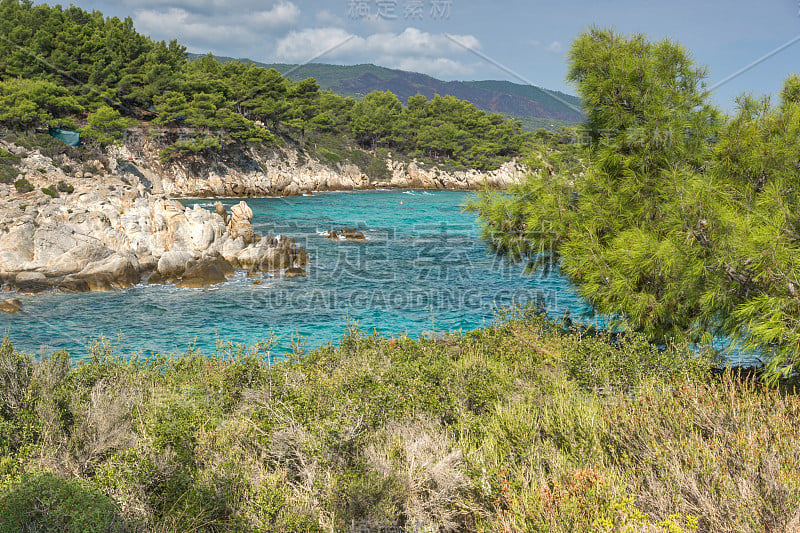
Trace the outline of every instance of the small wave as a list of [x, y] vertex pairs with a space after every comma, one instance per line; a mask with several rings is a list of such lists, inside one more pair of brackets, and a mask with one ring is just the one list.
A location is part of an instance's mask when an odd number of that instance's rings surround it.
[[405, 191], [401, 194], [411, 195], [415, 195], [417, 194], [413, 191]]

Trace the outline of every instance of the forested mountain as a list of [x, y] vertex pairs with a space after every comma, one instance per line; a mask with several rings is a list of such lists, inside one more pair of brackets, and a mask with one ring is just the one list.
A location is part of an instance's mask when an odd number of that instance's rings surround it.
[[[454, 96], [472, 102], [479, 109], [503, 114], [537, 126], [556, 127], [565, 123], [577, 123], [583, 120], [580, 99], [574, 96], [537, 87], [504, 81], [456, 81], [446, 82], [424, 74], [386, 68], [370, 64], [352, 65], [337, 65], [318, 63], [300, 65], [276, 63], [272, 64], [252, 62], [256, 65], [274, 69], [296, 81], [312, 77], [324, 88], [342, 96], [362, 97], [372, 91], [391, 91], [403, 102], [419, 93], [431, 99], [437, 94]], [[216, 57], [223, 63], [238, 60], [228, 57]], [[202, 57], [196, 54], [189, 54], [190, 59]], [[526, 119], [539, 119], [534, 122]]]
[[478, 110], [474, 105], [451, 96], [416, 97], [406, 107], [391, 93], [373, 92], [359, 102], [322, 89], [314, 79], [292, 81], [274, 70], [243, 62], [222, 63], [208, 55], [190, 62], [184, 47], [175, 41], [157, 42], [136, 32], [131, 19], [106, 18], [96, 11], [90, 13], [77, 7], [34, 5], [30, 1], [2, 0], [0, 7], [0, 34], [8, 36], [0, 42], [0, 125], [8, 130], [31, 132], [43, 127], [85, 128], [84, 136], [104, 144], [119, 139], [131, 125], [159, 129], [157, 137], [163, 141], [162, 157], [166, 160], [188, 154], [200, 154], [236, 145], [277, 143], [281, 137], [304, 146], [311, 136], [326, 136], [326, 143], [357, 144], [366, 149], [387, 148], [410, 157], [433, 155], [455, 165], [480, 169], [490, 169], [517, 155], [532, 138], [521, 130], [521, 123]]

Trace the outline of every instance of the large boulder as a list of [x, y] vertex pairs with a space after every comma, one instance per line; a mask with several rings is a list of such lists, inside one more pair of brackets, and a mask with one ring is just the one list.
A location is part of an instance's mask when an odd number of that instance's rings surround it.
[[89, 265], [82, 271], [70, 277], [71, 279], [85, 281], [91, 291], [103, 291], [129, 287], [136, 284], [141, 280], [140, 269], [138, 262], [134, 256], [115, 253], [107, 258]]
[[23, 292], [37, 292], [42, 291], [50, 287], [51, 285], [45, 275], [40, 272], [20, 272], [16, 274], [13, 283], [17, 289]]
[[84, 243], [60, 255], [46, 264], [44, 271], [53, 275], [65, 275], [79, 272], [85, 269], [89, 264], [104, 260], [115, 252], [104, 245], [92, 243]]
[[220, 216], [223, 220], [223, 222], [227, 225], [229, 218], [228, 214], [225, 208], [221, 202], [218, 200], [215, 204], [215, 213]]
[[292, 257], [290, 252], [284, 248], [267, 244], [262, 245], [263, 241], [257, 245], [253, 245], [246, 248], [237, 255], [237, 261], [242, 268], [249, 270], [258, 270], [265, 271], [289, 268], [292, 266]]
[[235, 267], [239, 267], [237, 256], [246, 246], [246, 244], [243, 237], [238, 237], [236, 238], [230, 238], [225, 241], [224, 242], [219, 250], [220, 254], [230, 263]]
[[181, 276], [195, 258], [192, 253], [185, 251], [169, 251], [162, 254], [157, 265], [157, 271], [160, 276], [164, 278], [176, 278]]
[[231, 216], [229, 226], [232, 238], [242, 237], [247, 244], [255, 242], [256, 238], [254, 230], [251, 221], [253, 217], [252, 209], [243, 201], [239, 203], [231, 208]]
[[200, 288], [216, 284], [225, 282], [227, 278], [222, 270], [214, 263], [200, 262], [189, 267], [183, 274], [180, 280], [178, 281], [177, 286], [183, 288]]
[[209, 256], [203, 258], [202, 261], [206, 264], [211, 265], [220, 270], [226, 277], [230, 277], [234, 275], [235, 271], [233, 265], [223, 257], [219, 255]]

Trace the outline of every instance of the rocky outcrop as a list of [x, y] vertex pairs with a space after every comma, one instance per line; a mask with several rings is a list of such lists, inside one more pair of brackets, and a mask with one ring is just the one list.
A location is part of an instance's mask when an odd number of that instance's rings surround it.
[[[504, 188], [519, 181], [529, 170], [512, 160], [495, 170], [484, 172], [476, 170], [449, 170], [419, 161], [400, 161], [390, 156], [384, 159], [385, 170], [379, 173], [383, 177], [371, 178], [357, 165], [347, 162], [320, 161], [304, 151], [291, 147], [268, 149], [249, 149], [230, 154], [217, 154], [201, 162], [189, 159], [164, 165], [158, 160], [158, 149], [144, 142], [135, 155], [130, 148], [122, 146], [111, 149], [109, 160], [115, 171], [144, 183], [155, 193], [171, 196], [239, 197], [248, 196], [290, 196], [319, 191], [344, 190], [363, 190], [379, 188], [411, 188], [471, 190], [485, 188]], [[124, 164], [116, 165], [116, 160], [123, 160]]]
[[245, 244], [250, 244], [254, 242], [255, 236], [251, 222], [253, 215], [252, 211], [246, 203], [243, 201], [231, 208], [230, 229], [233, 239], [242, 238]]
[[6, 290], [33, 292], [54, 288], [70, 291], [102, 291], [129, 287], [145, 279], [149, 282], [173, 282], [183, 287], [200, 287], [221, 282], [234, 274], [234, 267], [265, 271], [304, 267], [308, 260], [306, 252], [298, 249], [291, 238], [269, 236], [262, 238], [255, 234], [251, 222], [253, 213], [244, 201], [234, 206], [230, 215], [206, 210], [199, 206], [189, 208], [174, 200], [155, 196], [140, 188], [124, 187], [112, 183], [113, 190], [74, 180], [75, 192], [54, 199], [37, 190], [21, 195], [6, 189], [7, 201], [0, 205], [0, 281]]

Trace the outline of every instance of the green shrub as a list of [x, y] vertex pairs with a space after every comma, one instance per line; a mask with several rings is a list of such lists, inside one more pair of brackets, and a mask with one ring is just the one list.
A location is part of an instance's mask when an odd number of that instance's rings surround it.
[[28, 180], [24, 178], [20, 178], [14, 182], [14, 186], [18, 192], [23, 193], [27, 193], [33, 191], [34, 187]]
[[[661, 532], [787, 530], [799, 504], [800, 401], [796, 394], [742, 381], [730, 373], [709, 380], [709, 362], [684, 347], [660, 351], [636, 335], [605, 335], [583, 328], [568, 329], [533, 311], [508, 313], [488, 327], [463, 334], [441, 334], [418, 340], [368, 335], [351, 326], [339, 343], [308, 352], [299, 348], [284, 359], [268, 358], [262, 344], [249, 349], [221, 343], [212, 357], [195, 352], [124, 359], [105, 340], [95, 344], [83, 364], [73, 367], [63, 351], [39, 361], [15, 351], [7, 339], [0, 347], [0, 488], [0, 517], [12, 517], [1, 531], [19, 529], [19, 516], [29, 517], [34, 528], [56, 531], [123, 527], [117, 508], [126, 510], [123, 519], [155, 531], [348, 531], [355, 524], [377, 529], [403, 523], [421, 530], [582, 532], [641, 531]], [[23, 472], [37, 471], [43, 458], [82, 479], [66, 482], [50, 474], [17, 479]], [[99, 509], [93, 523], [77, 522], [90, 504]]]
[[99, 491], [76, 480], [64, 480], [50, 473], [43, 473], [23, 476], [22, 481], [4, 490], [0, 495], [0, 533], [9, 533], [23, 531], [49, 531], [87, 533], [107, 533], [128, 530], [114, 501]]
[[0, 147], [0, 183], [11, 183], [18, 173], [16, 165], [20, 161], [21, 157], [14, 154]]
[[70, 152], [74, 148], [53, 137], [46, 133], [36, 133], [34, 134], [19, 134], [13, 142], [18, 145], [30, 150], [38, 150], [43, 156], [52, 158], [57, 155]]
[[220, 150], [222, 146], [218, 138], [208, 136], [203, 137], [199, 137], [183, 140], [179, 140], [160, 151], [159, 155], [161, 162], [166, 162], [172, 159], [176, 159], [182, 156], [191, 155], [203, 152], [207, 152], [216, 150]]
[[49, 186], [51, 187], [45, 187], [41, 189], [42, 192], [48, 196], [54, 198], [58, 197], [58, 193], [54, 186]]
[[82, 137], [93, 139], [98, 143], [103, 146], [115, 143], [121, 141], [126, 130], [135, 124], [135, 120], [124, 117], [116, 110], [106, 105], [102, 105], [94, 112], [89, 114], [87, 126], [82, 133]]
[[328, 150], [322, 149], [321, 153], [325, 159], [331, 162], [336, 163], [340, 162], [342, 161], [342, 157]]
[[[74, 188], [72, 185], [68, 184], [63, 181], [59, 181], [56, 188], [58, 192], [63, 192], [68, 194], [74, 192]], [[51, 186], [52, 190], [53, 186]]]

